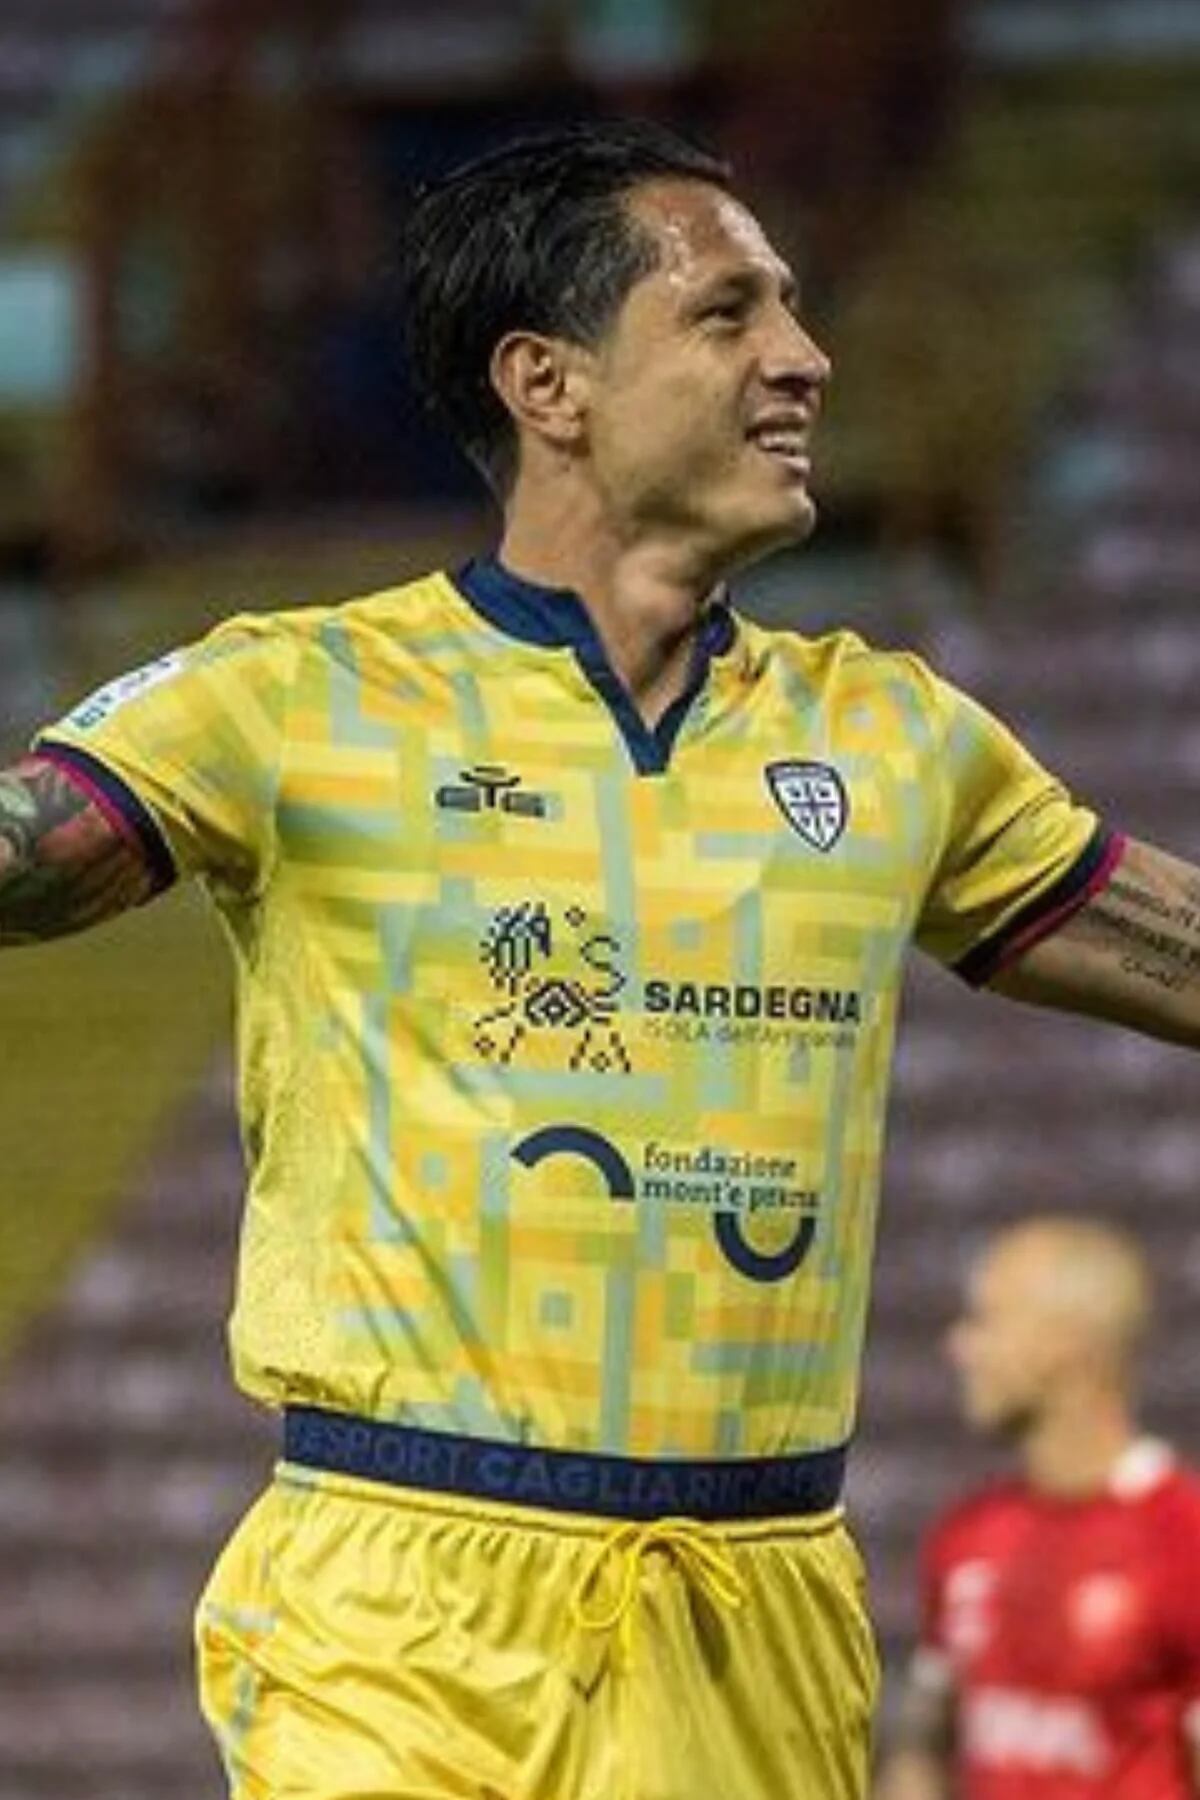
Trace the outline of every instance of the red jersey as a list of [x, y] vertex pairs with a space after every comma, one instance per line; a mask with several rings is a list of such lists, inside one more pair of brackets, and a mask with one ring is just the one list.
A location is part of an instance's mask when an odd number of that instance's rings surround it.
[[960, 1793], [964, 1800], [1194, 1800], [1187, 1741], [1200, 1723], [1200, 1479], [1177, 1468], [1166, 1448], [1146, 1440], [1125, 1453], [1105, 1492], [1082, 1499], [1047, 1497], [1016, 1481], [989, 1489], [950, 1510], [930, 1535], [923, 1557], [924, 1623], [916, 1677], [923, 1683], [948, 1684], [955, 1692]]

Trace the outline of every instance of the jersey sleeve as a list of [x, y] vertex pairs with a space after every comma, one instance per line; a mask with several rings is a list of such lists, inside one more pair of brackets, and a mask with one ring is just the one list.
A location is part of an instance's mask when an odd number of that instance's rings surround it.
[[233, 618], [197, 644], [165, 656], [106, 685], [36, 737], [34, 751], [60, 763], [126, 833], [140, 841], [159, 888], [179, 873], [200, 876], [216, 887], [248, 898], [266, 883], [275, 855], [275, 806], [297, 650], [296, 639], [264, 618]]
[[1063, 922], [1105, 884], [1121, 855], [1122, 839], [1107, 830], [981, 705], [922, 668], [937, 729], [935, 782], [940, 786], [940, 846], [915, 933], [919, 946], [974, 985], [980, 985]]

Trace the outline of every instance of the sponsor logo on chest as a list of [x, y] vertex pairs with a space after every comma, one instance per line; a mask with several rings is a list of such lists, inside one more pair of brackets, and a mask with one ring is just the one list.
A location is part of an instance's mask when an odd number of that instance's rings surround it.
[[1052, 1697], [990, 1685], [967, 1694], [964, 1705], [963, 1746], [967, 1762], [996, 1769], [1079, 1776], [1095, 1780], [1108, 1772], [1111, 1761], [1109, 1745], [1097, 1714], [1086, 1702], [1070, 1697]]

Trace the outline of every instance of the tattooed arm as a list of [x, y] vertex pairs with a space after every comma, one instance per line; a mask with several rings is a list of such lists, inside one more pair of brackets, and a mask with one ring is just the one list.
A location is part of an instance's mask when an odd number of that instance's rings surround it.
[[155, 883], [140, 848], [107, 819], [101, 808], [52, 761], [33, 755], [0, 772], [0, 948], [57, 937], [84, 929], [147, 899]]
[[1035, 946], [991, 982], [995, 990], [1021, 1000], [1100, 1017], [1166, 1040], [1200, 1048], [1200, 870], [1144, 843], [1130, 839], [1117, 871], [1104, 888], [1060, 928]]

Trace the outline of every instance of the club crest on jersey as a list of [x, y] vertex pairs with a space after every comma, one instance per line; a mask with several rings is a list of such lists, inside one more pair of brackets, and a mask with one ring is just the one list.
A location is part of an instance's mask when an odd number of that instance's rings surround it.
[[769, 790], [787, 821], [802, 839], [818, 852], [828, 853], [843, 835], [849, 816], [849, 801], [841, 776], [831, 765], [809, 761], [788, 760], [769, 763], [764, 772]]

